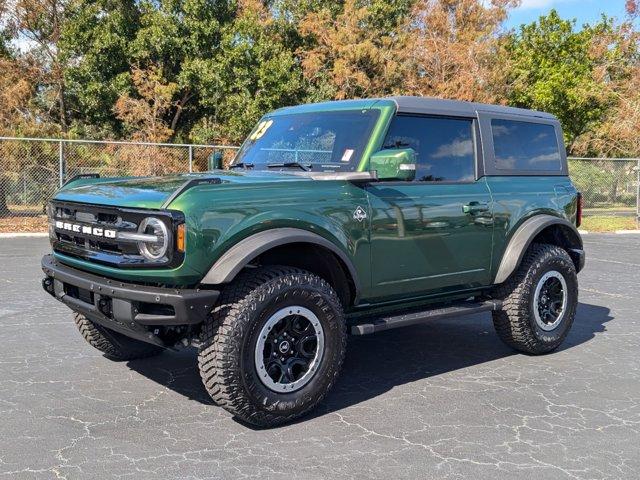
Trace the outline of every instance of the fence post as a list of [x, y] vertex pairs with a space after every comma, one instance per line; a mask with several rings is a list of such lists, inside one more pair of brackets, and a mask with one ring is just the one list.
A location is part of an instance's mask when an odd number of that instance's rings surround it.
[[192, 173], [193, 155], [193, 146], [191, 145], [190, 144], [188, 148], [189, 164], [189, 173]]
[[62, 187], [64, 183], [64, 145], [62, 140], [59, 140], [59, 186]]

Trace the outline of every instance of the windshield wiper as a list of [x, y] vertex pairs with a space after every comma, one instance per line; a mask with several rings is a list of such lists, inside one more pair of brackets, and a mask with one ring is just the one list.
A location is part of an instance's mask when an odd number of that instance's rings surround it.
[[294, 161], [293, 162], [273, 163], [271, 163], [267, 164], [267, 168], [288, 168], [295, 167], [300, 169], [304, 171], [310, 171], [311, 169], [311, 164], [304, 165], [298, 162]]
[[254, 164], [252, 163], [239, 162], [229, 166], [229, 169], [241, 168], [245, 169], [245, 170], [254, 168]]

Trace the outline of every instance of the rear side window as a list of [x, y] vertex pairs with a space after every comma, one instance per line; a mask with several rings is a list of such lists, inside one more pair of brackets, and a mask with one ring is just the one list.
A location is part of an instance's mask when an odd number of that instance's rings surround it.
[[520, 121], [497, 119], [492, 119], [491, 122], [496, 168], [500, 170], [527, 171], [561, 171], [561, 158], [554, 125]]
[[384, 143], [384, 148], [412, 148], [417, 152], [416, 181], [473, 181], [475, 177], [475, 165], [473, 123], [470, 119], [461, 119], [430, 117], [406, 116], [397, 116], [393, 120]]

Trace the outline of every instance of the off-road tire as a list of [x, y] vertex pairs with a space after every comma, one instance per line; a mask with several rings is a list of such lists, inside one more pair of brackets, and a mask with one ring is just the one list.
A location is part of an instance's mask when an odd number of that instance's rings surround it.
[[150, 357], [158, 354], [162, 352], [162, 348], [151, 344], [133, 339], [114, 331], [92, 322], [84, 316], [78, 313], [74, 313], [74, 321], [83, 338], [93, 347], [100, 351], [108, 358], [113, 360], [122, 361], [138, 359]]
[[[199, 353], [199, 368], [202, 380], [214, 403], [222, 407], [244, 422], [262, 427], [269, 427], [288, 422], [309, 412], [321, 401], [334, 384], [340, 372], [346, 348], [346, 327], [342, 306], [335, 292], [326, 281], [311, 273], [297, 268], [281, 266], [270, 266], [244, 271], [223, 291], [209, 321], [205, 322], [202, 331], [202, 343]], [[299, 305], [309, 309], [319, 318], [324, 332], [323, 357], [311, 379], [299, 390], [282, 393], [269, 389], [259, 378], [254, 359], [255, 351], [260, 331], [274, 311], [293, 305]]]
[[[496, 331], [503, 342], [514, 349], [529, 354], [543, 354], [554, 350], [565, 340], [574, 320], [578, 299], [578, 284], [575, 266], [567, 252], [563, 249], [554, 245], [534, 243], [529, 247], [519, 267], [509, 278], [495, 290], [494, 297], [503, 300], [502, 310], [493, 311], [493, 320]], [[567, 305], [559, 324], [551, 331], [544, 330], [536, 323], [534, 311], [534, 293], [537, 285], [544, 274], [553, 270], [559, 272], [565, 279], [567, 287]]]

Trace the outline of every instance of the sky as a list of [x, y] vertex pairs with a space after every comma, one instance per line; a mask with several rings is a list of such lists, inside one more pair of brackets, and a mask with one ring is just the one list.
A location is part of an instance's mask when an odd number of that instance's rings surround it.
[[510, 16], [506, 23], [506, 28], [516, 28], [520, 25], [532, 22], [542, 15], [547, 14], [550, 10], [555, 8], [563, 19], [577, 19], [577, 23], [578, 27], [585, 23], [592, 23], [597, 22], [600, 17], [601, 13], [617, 17], [621, 19], [624, 15], [625, 11], [624, 6], [626, 0], [522, 0], [521, 6], [511, 12]]

